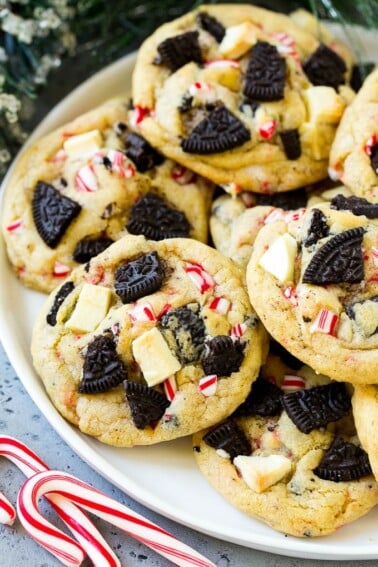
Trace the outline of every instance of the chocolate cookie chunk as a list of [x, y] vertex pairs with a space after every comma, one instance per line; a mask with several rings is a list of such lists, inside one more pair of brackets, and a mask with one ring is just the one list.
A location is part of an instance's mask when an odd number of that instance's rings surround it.
[[239, 339], [234, 341], [230, 336], [220, 335], [211, 339], [205, 343], [205, 353], [202, 362], [203, 367], [206, 374], [216, 374], [219, 376], [228, 376], [232, 373], [238, 371], [243, 360], [244, 356], [244, 346]]
[[370, 203], [367, 199], [359, 197], [353, 196], [346, 197], [342, 194], [338, 194], [332, 199], [330, 204], [331, 208], [338, 210], [349, 210], [355, 215], [365, 215], [366, 217], [371, 219], [378, 218], [378, 204]]
[[323, 246], [315, 253], [304, 273], [302, 280], [305, 283], [320, 285], [339, 283], [358, 283], [364, 278], [364, 267], [363, 260], [362, 243], [364, 231], [363, 227], [359, 227], [345, 231], [334, 236]]
[[77, 217], [81, 210], [81, 206], [71, 199], [63, 195], [50, 184], [38, 181], [32, 200], [32, 212], [35, 225], [39, 234], [45, 243], [51, 248], [55, 248], [59, 243], [71, 222]]
[[326, 217], [323, 212], [318, 209], [313, 209], [313, 211], [308, 230], [307, 235], [303, 241], [304, 247], [309, 247], [315, 244], [322, 238], [328, 236], [329, 232], [329, 228]]
[[89, 261], [92, 257], [96, 256], [102, 252], [113, 243], [112, 239], [104, 237], [100, 237], [98, 238], [85, 238], [78, 242], [73, 253], [73, 258], [76, 262], [81, 263], [85, 263]]
[[133, 421], [137, 429], [144, 429], [148, 426], [153, 426], [163, 415], [170, 403], [165, 396], [161, 394], [156, 390], [146, 385], [126, 380], [124, 383], [124, 388], [129, 405]]
[[320, 478], [335, 482], [345, 482], [359, 479], [365, 476], [373, 474], [372, 472], [367, 453], [362, 448], [357, 446], [352, 443], [344, 441], [341, 437], [336, 437], [328, 449], [319, 465], [314, 469], [314, 473]]
[[115, 290], [124, 303], [130, 303], [142, 297], [158, 290], [162, 286], [164, 274], [163, 268], [158, 255], [156, 252], [151, 252], [141, 256], [134, 260], [120, 266], [115, 273]]
[[333, 50], [324, 44], [320, 44], [319, 46], [303, 64], [303, 69], [312, 84], [319, 86], [320, 85], [330, 86], [336, 89], [340, 85], [345, 83], [345, 78], [346, 66], [344, 60]]
[[291, 129], [280, 132], [280, 136], [283, 146], [285, 153], [288, 159], [294, 160], [298, 159], [301, 155], [301, 145], [299, 133], [297, 129]]
[[191, 61], [201, 64], [203, 60], [198, 39], [199, 35], [198, 31], [189, 31], [166, 39], [157, 46], [158, 56], [153, 63], [160, 64], [167, 66], [173, 72]]
[[120, 384], [127, 379], [127, 368], [116, 352], [116, 345], [111, 337], [107, 335], [98, 335], [88, 346], [83, 367], [83, 376], [78, 388], [79, 393], [93, 394], [107, 391]]
[[159, 165], [164, 161], [164, 157], [158, 152], [140, 135], [130, 131], [126, 136], [125, 142], [126, 148], [125, 152], [128, 158], [132, 160], [139, 172], [143, 173], [157, 165]]
[[245, 76], [245, 80], [243, 89], [243, 93], [247, 98], [258, 101], [273, 101], [280, 100], [284, 97], [284, 93], [286, 70], [286, 60], [279, 55], [276, 47], [265, 41], [258, 41], [252, 48]]
[[180, 308], [168, 311], [161, 319], [160, 324], [163, 335], [168, 344], [182, 364], [186, 364], [199, 361], [205, 346], [205, 340], [206, 330], [203, 319], [200, 315], [200, 306], [197, 302]]
[[313, 430], [321, 427], [325, 427], [328, 423], [336, 421], [348, 414], [351, 408], [351, 401], [344, 384], [333, 382], [328, 385], [315, 387], [310, 389], [306, 389], [291, 393], [282, 396], [282, 403], [285, 410], [298, 429], [304, 433], [308, 433]]
[[185, 214], [178, 210], [170, 206], [160, 197], [152, 193], [147, 193], [144, 197], [137, 202], [132, 208], [127, 225], [127, 230], [132, 234], [141, 234], [152, 240], [161, 240], [166, 238], [189, 237], [190, 226]]
[[46, 317], [47, 323], [52, 326], [55, 326], [57, 322], [57, 314], [61, 306], [64, 301], [72, 291], [74, 288], [74, 283], [70, 281], [63, 284], [55, 296], [54, 303]]
[[280, 414], [282, 410], [282, 393], [281, 389], [267, 380], [259, 376], [252, 386], [251, 392], [246, 399], [233, 414], [234, 417], [240, 417], [257, 415], [262, 416], [275, 416]]
[[250, 455], [252, 451], [250, 443], [241, 429], [237, 426], [235, 422], [229, 420], [223, 423], [214, 429], [204, 435], [203, 440], [210, 446], [218, 450], [222, 450], [229, 454], [231, 461], [238, 455]]
[[204, 155], [223, 152], [242, 145], [250, 139], [250, 132], [238, 118], [227, 109], [224, 105], [220, 105], [210, 112], [209, 115], [205, 118], [193, 129], [188, 138], [184, 138], [180, 144], [184, 152], [200, 154]]
[[200, 12], [197, 16], [196, 20], [199, 25], [202, 29], [206, 31], [214, 37], [219, 44], [221, 42], [225, 34], [225, 29], [221, 22], [207, 13], [205, 12]]

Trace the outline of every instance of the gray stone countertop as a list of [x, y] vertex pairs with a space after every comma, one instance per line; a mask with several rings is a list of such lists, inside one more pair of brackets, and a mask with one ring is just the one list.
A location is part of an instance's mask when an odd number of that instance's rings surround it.
[[[356, 561], [321, 561], [290, 558], [257, 551], [213, 538], [194, 531], [165, 518], [141, 505], [118, 489], [95, 472], [71, 450], [50, 425], [28, 395], [0, 345], [0, 434], [13, 436], [24, 442], [31, 448], [51, 467], [71, 473], [95, 487], [171, 532], [178, 538], [205, 555], [219, 567], [356, 567]], [[62, 564], [31, 539], [26, 533], [17, 518], [13, 526], [0, 526], [0, 567], [55, 567]], [[171, 563], [146, 547], [104, 521], [95, 518], [94, 522], [119, 557], [123, 567], [170, 567]], [[12, 503], [16, 502], [17, 492], [24, 478], [21, 472], [7, 459], [0, 457], [0, 489]], [[55, 524], [62, 527], [52, 510], [46, 504], [41, 507], [43, 514]], [[363, 561], [364, 567], [377, 567], [377, 561]], [[86, 561], [83, 567], [89, 567], [91, 561]]]

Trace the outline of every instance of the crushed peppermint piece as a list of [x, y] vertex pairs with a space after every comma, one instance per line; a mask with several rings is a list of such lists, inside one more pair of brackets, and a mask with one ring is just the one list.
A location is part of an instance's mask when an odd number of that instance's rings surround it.
[[214, 375], [209, 375], [202, 378], [199, 381], [198, 387], [200, 392], [205, 396], [208, 397], [213, 395], [216, 393], [217, 385], [218, 378], [216, 374], [212, 374]]
[[378, 267], [378, 248], [376, 247], [372, 247], [371, 250], [373, 259], [373, 263], [375, 267]]
[[328, 174], [331, 180], [336, 181], [338, 181], [341, 177], [340, 170], [339, 172], [336, 168], [330, 167], [328, 169]]
[[217, 297], [213, 298], [209, 305], [210, 309], [215, 311], [220, 314], [225, 315], [226, 315], [231, 308], [231, 303], [227, 298], [223, 297]]
[[8, 232], [19, 233], [23, 225], [23, 220], [21, 219], [16, 219], [16, 220], [9, 224], [6, 228], [6, 229]]
[[133, 322], [140, 322], [155, 321], [156, 319], [153, 308], [149, 302], [145, 302], [143, 303], [137, 303], [134, 308], [129, 311], [129, 316]]
[[373, 148], [378, 144], [378, 136], [374, 134], [368, 139], [364, 147], [365, 152], [369, 157], [370, 155], [371, 157]]
[[264, 224], [269, 224], [275, 222], [284, 218], [285, 214], [283, 210], [284, 209], [277, 208], [273, 208], [271, 212], [264, 218]]
[[178, 184], [183, 185], [189, 184], [195, 182], [196, 178], [197, 177], [195, 173], [181, 165], [175, 165], [172, 170], [171, 172], [171, 176]]
[[125, 165], [126, 158], [124, 153], [118, 150], [109, 150], [107, 157], [111, 161], [112, 170], [116, 172], [121, 177], [130, 178], [135, 175], [136, 169], [130, 164]]
[[170, 376], [163, 382], [164, 390], [166, 396], [169, 401], [172, 402], [175, 396], [177, 390], [177, 386], [176, 381], [174, 376]]
[[77, 172], [75, 180], [75, 185], [77, 190], [83, 192], [93, 192], [97, 191], [98, 187], [97, 179], [95, 174], [91, 165], [84, 166]]
[[285, 375], [283, 379], [283, 381], [281, 385], [281, 389], [286, 393], [297, 391], [305, 388], [306, 384], [305, 379], [299, 376], [291, 375]]
[[215, 282], [213, 278], [209, 273], [204, 270], [202, 266], [198, 264], [188, 263], [185, 268], [185, 270], [189, 277], [197, 288], [199, 289], [201, 293], [204, 293], [215, 286]]
[[238, 323], [231, 328], [231, 330], [230, 334], [232, 338], [239, 338], [243, 336], [247, 329], [247, 325], [244, 323]]
[[315, 320], [310, 328], [310, 333], [319, 332], [326, 333], [324, 334], [334, 335], [335, 331], [339, 318], [337, 314], [323, 307], [319, 312]]
[[283, 292], [284, 297], [290, 301], [294, 306], [297, 306], [298, 304], [298, 297], [295, 288], [292, 286], [288, 286]]
[[54, 276], [59, 277], [63, 277], [67, 276], [70, 272], [71, 271], [69, 267], [58, 261], [57, 260], [54, 264], [53, 273]]
[[66, 160], [67, 159], [67, 155], [64, 149], [62, 147], [57, 153], [48, 160], [51, 163], [60, 163]]
[[275, 135], [277, 127], [277, 121], [275, 120], [269, 120], [261, 125], [259, 128], [259, 133], [261, 137], [265, 140], [269, 140]]
[[130, 125], [135, 128], [138, 127], [141, 122], [152, 113], [150, 109], [139, 106], [135, 106], [132, 112], [130, 119]]

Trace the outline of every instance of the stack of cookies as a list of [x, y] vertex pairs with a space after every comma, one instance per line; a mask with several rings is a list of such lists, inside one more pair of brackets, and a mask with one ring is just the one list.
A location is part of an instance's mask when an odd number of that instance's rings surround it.
[[362, 83], [351, 52], [303, 10], [287, 16], [248, 5], [207, 5], [159, 28], [138, 50], [131, 97], [112, 99], [31, 145], [19, 161], [7, 188], [1, 223], [10, 261], [23, 284], [50, 294], [35, 323], [32, 342], [33, 361], [51, 399], [62, 415], [86, 434], [119, 448], [153, 444], [193, 434], [193, 453], [205, 478], [234, 505], [278, 530], [296, 536], [323, 536], [368, 512], [378, 501], [378, 271], [378, 69]]

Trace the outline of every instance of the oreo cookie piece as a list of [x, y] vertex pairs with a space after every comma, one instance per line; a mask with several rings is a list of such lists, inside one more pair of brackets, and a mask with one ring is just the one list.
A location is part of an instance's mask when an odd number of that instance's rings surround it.
[[250, 392], [246, 399], [236, 410], [233, 415], [235, 417], [242, 417], [258, 415], [263, 417], [272, 416], [276, 416], [280, 414], [282, 410], [282, 393], [281, 389], [267, 380], [259, 376], [253, 384]]
[[131, 303], [144, 296], [155, 292], [162, 286], [164, 274], [162, 265], [157, 253], [154, 251], [143, 255], [129, 262], [118, 267], [115, 273], [115, 290], [121, 299], [123, 303]]
[[126, 135], [125, 141], [126, 149], [126, 154], [129, 159], [132, 160], [139, 172], [143, 173], [157, 165], [160, 165], [166, 159], [157, 151], [140, 135], [133, 132], [131, 132]]
[[328, 236], [329, 232], [329, 227], [327, 223], [327, 219], [321, 210], [314, 208], [312, 214], [310, 224], [308, 230], [307, 235], [303, 241], [304, 247], [309, 247], [315, 244], [322, 238]]
[[189, 31], [166, 39], [158, 45], [157, 49], [158, 53], [158, 57], [154, 61], [155, 64], [159, 64], [167, 66], [173, 72], [177, 70], [189, 62], [193, 61], [199, 64], [203, 64], [203, 60], [199, 43], [199, 31]]
[[74, 288], [74, 283], [70, 281], [63, 284], [58, 291], [55, 296], [54, 302], [49, 312], [46, 317], [47, 323], [51, 326], [55, 326], [57, 322], [57, 314], [61, 306], [64, 301], [73, 290]]
[[370, 160], [371, 166], [374, 172], [378, 175], [378, 144], [374, 146], [373, 146], [370, 153]]
[[250, 139], [250, 132], [238, 118], [233, 114], [222, 104], [216, 107], [201, 121], [197, 124], [188, 137], [182, 140], [181, 145], [184, 152], [204, 155], [209, 154], [220, 153], [242, 145]]
[[284, 58], [280, 56], [275, 46], [263, 41], [258, 41], [251, 49], [250, 57], [246, 71], [243, 89], [243, 94], [248, 98], [257, 101], [276, 101], [284, 98], [284, 92], [286, 72], [286, 62]]
[[92, 257], [96, 256], [102, 252], [112, 244], [113, 240], [109, 238], [104, 237], [100, 237], [95, 239], [91, 238], [85, 238], [78, 242], [73, 253], [73, 258], [76, 262], [81, 263], [85, 263], [89, 261]]
[[[355, 196], [346, 197], [342, 194], [338, 194], [332, 199], [330, 204], [331, 208], [338, 210], [350, 210], [354, 215], [358, 216], [363, 215], [371, 219], [378, 218], [378, 204], [370, 203], [367, 199]], [[378, 159], [378, 152], [377, 157]]]
[[209, 446], [217, 450], [222, 450], [229, 454], [231, 461], [236, 457], [240, 455], [245, 455], [247, 456], [251, 454], [252, 450], [250, 443], [242, 430], [234, 422], [229, 420], [219, 425], [204, 435], [203, 440]]
[[51, 185], [45, 182], [39, 181], [34, 192], [32, 200], [32, 209], [33, 219], [37, 230], [40, 236], [47, 245], [51, 248], [55, 248], [59, 243], [71, 222], [77, 217], [81, 210], [81, 206], [71, 199], [63, 195]]
[[154, 389], [143, 384], [126, 380], [124, 383], [124, 389], [129, 405], [133, 422], [137, 429], [145, 429], [148, 425], [152, 426], [158, 422], [163, 415], [166, 409], [170, 404], [166, 397]]
[[304, 433], [310, 433], [312, 430], [324, 427], [329, 423], [336, 421], [347, 415], [351, 409], [351, 400], [344, 383], [333, 382], [329, 384], [282, 395], [282, 400], [283, 408], [299, 430]]
[[321, 43], [318, 47], [303, 64], [303, 70], [313, 85], [318, 86], [323, 85], [332, 87], [336, 89], [341, 85], [345, 83], [345, 78], [344, 76], [347, 69], [344, 60], [333, 50]]
[[83, 376], [78, 388], [79, 393], [93, 394], [107, 391], [117, 386], [127, 379], [127, 369], [124, 363], [118, 355], [116, 351], [116, 346], [112, 338], [107, 335], [99, 335], [88, 345], [83, 367]]
[[256, 200], [256, 205], [261, 206], [270, 206], [287, 210], [294, 210], [300, 208], [305, 208], [307, 204], [307, 194], [304, 188], [300, 188], [295, 190], [287, 192], [283, 192], [268, 194], [256, 194], [255, 198]]
[[365, 78], [372, 72], [375, 67], [375, 63], [371, 62], [362, 63], [353, 65], [351, 75], [350, 84], [354, 91], [358, 92], [361, 87], [363, 83]]
[[298, 159], [301, 155], [301, 143], [299, 133], [297, 129], [288, 129], [290, 130], [283, 131], [279, 134], [281, 139], [286, 156], [290, 160], [294, 160]]
[[364, 230], [361, 226], [337, 234], [333, 237], [315, 253], [305, 271], [302, 280], [303, 282], [317, 285], [321, 285], [341, 283], [358, 283], [364, 279], [364, 269], [362, 245]]
[[244, 358], [244, 344], [238, 339], [234, 341], [230, 336], [222, 335], [218, 335], [205, 342], [205, 352], [202, 361], [203, 369], [207, 375], [214, 374], [221, 376], [230, 376], [231, 373], [239, 371], [240, 366]]
[[322, 479], [337, 482], [346, 482], [359, 479], [372, 474], [372, 470], [369, 461], [368, 454], [362, 448], [344, 440], [340, 437], [335, 437], [332, 443], [324, 455], [318, 466], [314, 470], [315, 475]]
[[160, 197], [152, 193], [148, 193], [143, 197], [132, 207], [126, 227], [131, 234], [139, 235], [143, 235], [148, 239], [157, 241], [168, 238], [185, 237], [189, 237], [190, 229], [190, 225], [184, 213], [170, 206]]
[[196, 19], [199, 26], [213, 36], [219, 44], [221, 42], [226, 32], [225, 27], [215, 18], [211, 16], [206, 12], [201, 12], [197, 15]]
[[170, 310], [161, 318], [160, 323], [161, 330], [170, 348], [183, 365], [199, 361], [202, 355], [205, 344], [206, 329], [202, 317], [199, 315], [201, 306], [197, 303], [193, 303], [179, 308]]

